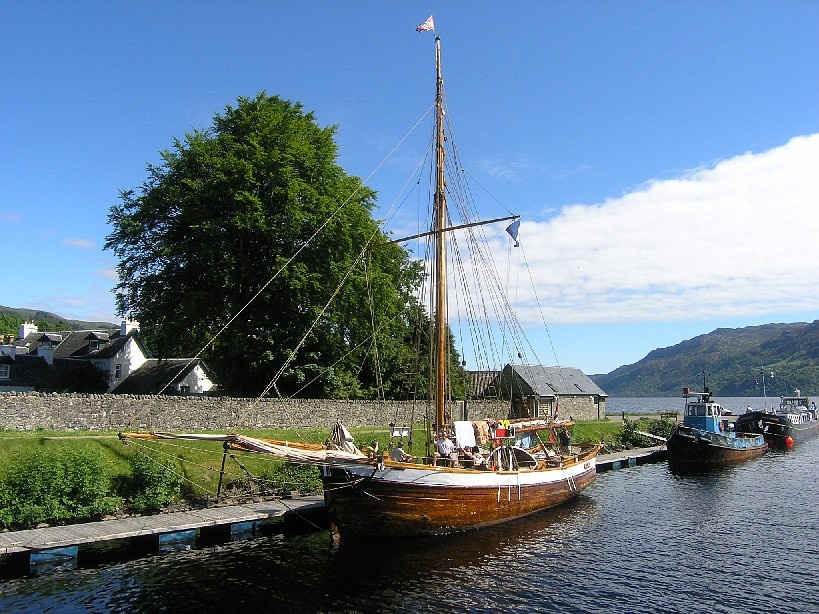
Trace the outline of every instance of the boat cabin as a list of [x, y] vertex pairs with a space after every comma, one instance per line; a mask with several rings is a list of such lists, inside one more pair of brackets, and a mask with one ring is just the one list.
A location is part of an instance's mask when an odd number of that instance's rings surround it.
[[810, 406], [808, 397], [799, 396], [800, 390], [795, 390], [797, 396], [781, 396], [780, 409], [784, 413], [803, 411], [810, 408]]
[[684, 394], [686, 400], [683, 424], [684, 426], [698, 429], [704, 431], [719, 432], [723, 430], [722, 415], [723, 410], [720, 404], [710, 399], [710, 393], [707, 389], [702, 393], [695, 393], [694, 400], [689, 400], [691, 394], [688, 388], [684, 388]]

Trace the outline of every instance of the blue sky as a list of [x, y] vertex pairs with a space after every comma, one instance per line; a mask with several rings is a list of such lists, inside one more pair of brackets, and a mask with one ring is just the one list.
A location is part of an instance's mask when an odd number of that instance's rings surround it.
[[[103, 252], [108, 210], [122, 189], [138, 188], [146, 178], [145, 166], [187, 132], [209, 127], [215, 112], [261, 90], [303, 103], [321, 125], [338, 125], [339, 162], [348, 173], [366, 178], [432, 103], [434, 36], [414, 29], [432, 13], [442, 40], [449, 111], [463, 164], [488, 195], [479, 196], [491, 214], [496, 200], [523, 217], [520, 238], [548, 327], [547, 336], [527, 294], [519, 294], [524, 320], [542, 359], [599, 374], [639, 360], [648, 352], [718, 328], [813, 320], [819, 317], [819, 212], [819, 1], [526, 2], [198, 2], [21, 2], [4, 6], [0, 31], [0, 226], [4, 256], [0, 305], [49, 310], [72, 319], [117, 321], [111, 289], [116, 283], [113, 253]], [[367, 180], [387, 204], [405, 178], [409, 159], [398, 156]]]

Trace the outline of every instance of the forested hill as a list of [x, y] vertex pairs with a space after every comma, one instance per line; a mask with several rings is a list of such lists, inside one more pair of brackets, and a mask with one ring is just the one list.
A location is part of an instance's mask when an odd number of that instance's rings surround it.
[[794, 389], [800, 389], [804, 395], [819, 395], [819, 320], [810, 323], [772, 324], [734, 329], [718, 329], [670, 347], [654, 350], [637, 363], [620, 367], [610, 373], [590, 376], [608, 395], [622, 397], [657, 396], [680, 396], [683, 387], [688, 386], [697, 391], [702, 388], [704, 370], [708, 387], [717, 396], [763, 396], [761, 370], [764, 365], [766, 394], [774, 397], [793, 394]]
[[65, 319], [56, 314], [40, 310], [7, 307], [0, 305], [0, 334], [14, 335], [18, 332], [19, 324], [25, 321], [30, 321], [35, 323], [41, 331], [75, 330], [90, 329], [106, 329], [119, 328], [117, 324], [102, 322], [93, 322]]

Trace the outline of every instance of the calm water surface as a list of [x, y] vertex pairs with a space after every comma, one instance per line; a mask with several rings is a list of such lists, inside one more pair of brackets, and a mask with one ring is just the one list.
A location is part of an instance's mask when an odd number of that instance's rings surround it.
[[[681, 419], [685, 401], [681, 394], [677, 397], [607, 398], [606, 403], [606, 412], [610, 415], [618, 415], [622, 412], [631, 413], [655, 413], [673, 411], [678, 411]], [[712, 399], [720, 403], [722, 407], [730, 410], [735, 414], [743, 413], [749, 405], [755, 409], [762, 409], [773, 405], [779, 407], [780, 397], [720, 397], [715, 395]]]
[[339, 552], [331, 554], [327, 534], [264, 537], [207, 549], [168, 554], [95, 569], [84, 569], [0, 582], [0, 612], [151, 612], [230, 611], [251, 607], [263, 612], [772, 612], [819, 612], [819, 479], [819, 437], [788, 453], [773, 453], [732, 468], [699, 475], [673, 475], [664, 463], [606, 472], [574, 502], [523, 521], [456, 536], [342, 544]]

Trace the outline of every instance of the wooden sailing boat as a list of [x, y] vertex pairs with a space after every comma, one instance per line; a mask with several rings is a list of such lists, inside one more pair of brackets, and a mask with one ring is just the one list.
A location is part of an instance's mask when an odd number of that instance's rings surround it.
[[[561, 445], [559, 433], [572, 423], [536, 418], [510, 421], [504, 434], [494, 433], [486, 470], [436, 464], [432, 458], [425, 462], [396, 462], [383, 455], [367, 455], [358, 450], [344, 425], [336, 424], [328, 444], [275, 441], [234, 434], [223, 435], [154, 433], [147, 434], [129, 433], [121, 435], [127, 438], [143, 437], [222, 441], [228, 448], [271, 455], [293, 462], [320, 465], [324, 495], [334, 537], [349, 538], [443, 534], [488, 526], [516, 519], [563, 503], [575, 497], [593, 481], [596, 475], [595, 459], [600, 445], [573, 446]], [[448, 218], [445, 175], [443, 85], [441, 66], [440, 39], [436, 37], [436, 140], [433, 228], [429, 234], [434, 240], [433, 308], [434, 320], [432, 348], [434, 419], [435, 431], [450, 431], [452, 425], [446, 425], [448, 336], [447, 307], [446, 233], [474, 224], [447, 227]]]
[[[540, 445], [528, 450], [516, 445], [516, 437], [541, 431], [554, 431], [559, 425], [546, 419], [510, 422], [508, 436], [492, 451], [488, 470], [398, 462], [382, 457], [362, 462], [323, 465], [322, 471], [325, 499], [333, 533], [345, 537], [366, 537], [441, 534], [493, 525], [531, 514], [562, 503], [576, 496], [594, 480], [596, 474], [595, 459], [600, 447], [592, 444], [583, 449], [555, 451], [538, 438]], [[447, 212], [444, 171], [443, 82], [441, 68], [440, 38], [436, 37], [436, 181], [433, 212], [435, 316], [433, 351], [435, 424], [439, 430], [444, 430], [447, 378], [447, 353], [446, 234]]]

